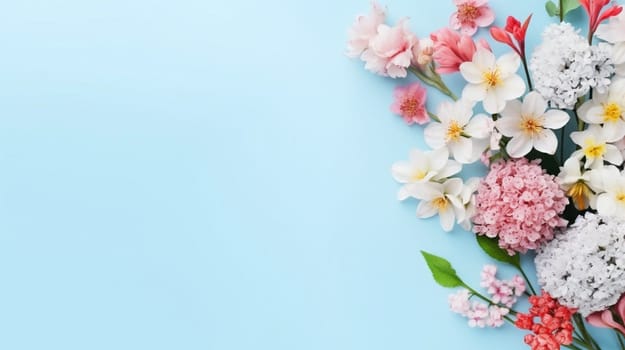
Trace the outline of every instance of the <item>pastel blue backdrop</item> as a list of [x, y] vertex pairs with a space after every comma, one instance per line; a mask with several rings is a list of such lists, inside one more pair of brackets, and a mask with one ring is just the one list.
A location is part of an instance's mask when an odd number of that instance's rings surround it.
[[[464, 232], [442, 233], [437, 220], [419, 221], [414, 217], [415, 202], [400, 203], [394, 198], [398, 186], [389, 175], [392, 162], [405, 158], [412, 147], [424, 147], [421, 127], [408, 127], [388, 110], [394, 85], [404, 83], [376, 77], [343, 55], [347, 29], [357, 13], [368, 12], [368, 0], [280, 1], [25, 0], [4, 2], [0, 14], [0, 112], [0, 348], [12, 350], [261, 349], [525, 349], [520, 330], [470, 330], [463, 319], [447, 311], [447, 292], [433, 283], [418, 251], [422, 249], [448, 257], [467, 281], [478, 284], [481, 265], [489, 260], [477, 249], [472, 236]], [[419, 37], [447, 24], [453, 1], [386, 0], [392, 22], [406, 14]], [[500, 25], [508, 13], [523, 17], [533, 11], [536, 15], [529, 35], [536, 39], [547, 21], [540, 2], [492, 0]], [[432, 106], [442, 98], [431, 94]], [[457, 88], [457, 76], [449, 81]]]

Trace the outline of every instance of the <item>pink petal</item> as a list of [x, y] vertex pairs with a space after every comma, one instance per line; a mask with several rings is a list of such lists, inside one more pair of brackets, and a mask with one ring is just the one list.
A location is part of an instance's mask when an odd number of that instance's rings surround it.
[[481, 9], [481, 16], [479, 16], [476, 20], [476, 24], [480, 27], [485, 27], [490, 25], [494, 22], [495, 18], [494, 12], [488, 7], [484, 7], [482, 8]]

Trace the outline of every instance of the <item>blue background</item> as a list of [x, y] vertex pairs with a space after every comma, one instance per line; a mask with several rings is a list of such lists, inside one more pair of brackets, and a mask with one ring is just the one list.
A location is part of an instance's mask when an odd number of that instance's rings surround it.
[[[368, 12], [368, 0], [276, 1], [25, 0], [4, 2], [0, 10], [0, 170], [0, 349], [190, 349], [501, 349], [525, 349], [521, 332], [510, 327], [500, 330], [474, 330], [447, 309], [447, 292], [433, 283], [419, 253], [420, 248], [448, 257], [466, 281], [477, 285], [482, 264], [489, 261], [476, 247], [472, 235], [465, 232], [443, 233], [437, 220], [418, 221], [414, 216], [415, 202], [400, 203], [394, 198], [398, 186], [390, 176], [390, 164], [406, 157], [411, 147], [424, 147], [421, 127], [408, 127], [388, 110], [395, 81], [374, 76], [343, 55], [347, 29], [357, 14]], [[411, 26], [420, 37], [447, 24], [453, 1], [386, 0], [392, 23], [404, 14], [412, 16]], [[537, 13], [530, 34], [535, 42], [547, 21], [541, 1], [531, 6], [519, 1], [492, 0], [500, 25], [510, 13], [524, 18], [531, 10]], [[450, 83], [458, 89], [459, 77], [452, 77]], [[433, 93], [430, 106], [442, 98]]]

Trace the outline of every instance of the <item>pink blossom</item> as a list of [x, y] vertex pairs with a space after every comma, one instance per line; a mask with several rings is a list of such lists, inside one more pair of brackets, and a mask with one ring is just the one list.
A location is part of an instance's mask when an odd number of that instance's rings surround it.
[[490, 47], [484, 39], [479, 40], [477, 43], [472, 40], [470, 36], [462, 35], [447, 28], [444, 28], [430, 35], [433, 42], [433, 58], [437, 66], [437, 72], [442, 74], [458, 72], [461, 64], [465, 62], [471, 62], [478, 46], [479, 46], [491, 51]]
[[466, 289], [463, 289], [458, 292], [454, 294], [449, 295], [448, 300], [449, 305], [452, 312], [465, 316], [467, 315], [471, 308], [471, 305], [469, 300], [471, 296], [470, 292]]
[[415, 50], [418, 50], [418, 38], [408, 29], [408, 23], [406, 19], [401, 19], [397, 25], [393, 27], [383, 24], [379, 25], [378, 30], [378, 34], [370, 40], [368, 49], [364, 51], [361, 57], [366, 63], [365, 68], [377, 74], [394, 78], [402, 77], [406, 77], [407, 73], [407, 68], [412, 64]]
[[457, 7], [457, 12], [453, 13], [450, 19], [450, 25], [453, 29], [460, 30], [462, 34], [470, 36], [474, 35], [479, 27], [486, 27], [490, 25], [494, 22], [495, 17], [493, 12], [487, 3], [487, 0], [454, 0], [454, 2]]
[[[586, 319], [589, 323], [596, 327], [605, 328], [611, 328], [625, 334], [625, 328], [623, 324], [625, 320], [625, 295], [619, 299], [617, 304], [613, 306], [606, 310], [602, 311], [595, 312], [589, 315]], [[613, 315], [617, 315], [618, 319], [616, 321]], [[621, 322], [617, 321], [618, 320], [622, 321]]]
[[363, 52], [369, 48], [369, 41], [378, 33], [378, 26], [385, 22], [386, 16], [384, 9], [379, 6], [375, 1], [372, 4], [371, 12], [368, 16], [362, 15], [358, 16], [348, 32], [348, 38], [347, 55], [354, 58], [360, 56]]
[[507, 307], [512, 307], [517, 301], [518, 297], [524, 293], [526, 288], [524, 280], [520, 276], [515, 275], [512, 280], [500, 280], [496, 278], [497, 268], [495, 265], [484, 265], [481, 275], [481, 281], [480, 286], [487, 289], [492, 298], [491, 298], [493, 302], [504, 305]]
[[401, 116], [410, 125], [414, 123], [423, 124], [428, 123], [430, 119], [425, 107], [426, 97], [426, 90], [420, 83], [414, 83], [409, 85], [396, 87], [394, 92], [395, 100], [391, 107], [392, 112]]
[[556, 182], [554, 176], [547, 174], [536, 161], [530, 162], [526, 158], [504, 162], [500, 161], [492, 164], [490, 172], [479, 185], [476, 197], [476, 213], [473, 218], [474, 232], [493, 238], [498, 237], [500, 247], [507, 250], [510, 255], [520, 252], [524, 253], [528, 250], [537, 248], [542, 244], [553, 239], [555, 229], [567, 226], [567, 221], [560, 217], [569, 201], [563, 191]]

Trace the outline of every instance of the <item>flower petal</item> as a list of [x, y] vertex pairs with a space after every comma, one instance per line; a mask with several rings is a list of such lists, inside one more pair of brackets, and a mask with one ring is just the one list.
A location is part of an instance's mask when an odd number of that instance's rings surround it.
[[480, 139], [489, 137], [491, 132], [490, 123], [491, 119], [483, 114], [474, 116], [465, 127], [465, 131], [469, 136]]
[[522, 134], [512, 138], [507, 145], [506, 149], [509, 155], [514, 158], [519, 158], [524, 156], [530, 152], [533, 146], [532, 140], [524, 135]]
[[487, 93], [487, 89], [485, 85], [481, 84], [467, 84], [462, 92], [462, 99], [470, 101], [483, 101], [485, 98]]
[[433, 149], [438, 149], [445, 146], [446, 144], [444, 127], [439, 123], [431, 123], [424, 129], [424, 139], [426, 144]]
[[438, 210], [435, 206], [433, 206], [431, 202], [427, 201], [422, 201], [418, 204], [416, 212], [416, 216], [423, 219], [431, 217], [437, 214]]
[[531, 116], [538, 117], [544, 114], [547, 108], [547, 103], [543, 97], [538, 93], [533, 91], [525, 96], [522, 106], [522, 115], [527, 116]]
[[548, 129], [543, 129], [539, 134], [534, 137], [533, 142], [533, 147], [537, 150], [544, 153], [553, 155], [556, 151], [558, 146], [558, 141], [553, 131]]
[[544, 121], [543, 126], [550, 129], [559, 129], [565, 126], [570, 120], [570, 116], [565, 112], [561, 110], [548, 110], [544, 115]]

